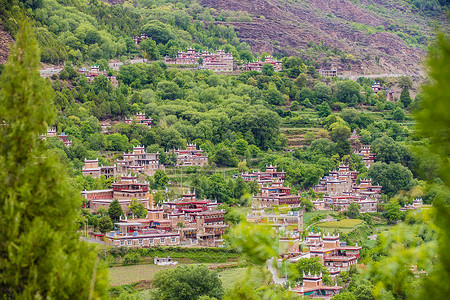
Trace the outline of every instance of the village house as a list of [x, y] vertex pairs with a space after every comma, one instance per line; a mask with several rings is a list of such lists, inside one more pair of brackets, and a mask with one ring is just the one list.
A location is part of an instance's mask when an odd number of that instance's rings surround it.
[[337, 285], [337, 284], [333, 286], [329, 285], [323, 285], [322, 278], [322, 273], [318, 274], [311, 274], [311, 271], [307, 274], [303, 273], [303, 281], [301, 285], [289, 289], [289, 290], [298, 294], [302, 296], [307, 296], [311, 298], [327, 299], [332, 299], [336, 295], [338, 295], [343, 287]]
[[273, 66], [274, 67], [274, 71], [278, 72], [281, 71], [282, 67], [282, 62], [280, 61], [275, 60], [272, 56], [266, 56], [264, 61], [260, 61], [260, 60], [252, 62], [247, 63], [243, 65], [243, 69], [247, 71], [253, 71], [262, 72], [262, 69], [265, 64], [269, 64]]
[[153, 197], [151, 193], [147, 193], [147, 214], [146, 218], [136, 219], [121, 218], [121, 222], [114, 224], [120, 229], [110, 232], [106, 237], [112, 244], [117, 246], [138, 247], [147, 247], [163, 245], [169, 246], [178, 245], [182, 242], [186, 244], [206, 246], [220, 246], [223, 242], [223, 235], [228, 225], [225, 225], [223, 219], [225, 211], [217, 209], [217, 202], [213, 202], [209, 200], [197, 200], [195, 194], [186, 190], [180, 198], [172, 201], [164, 202], [160, 205], [154, 205], [153, 201]]
[[373, 153], [371, 153], [371, 146], [369, 145], [362, 145], [360, 151], [355, 151], [354, 153], [358, 155], [362, 156], [364, 165], [365, 165], [368, 170], [373, 164], [374, 164], [376, 155]]
[[134, 36], [133, 39], [135, 43], [135, 45], [139, 45], [141, 41], [142, 41], [149, 38], [146, 34], [142, 34], [139, 36]]
[[360, 256], [361, 247], [356, 244], [356, 246], [347, 246], [345, 242], [340, 242], [339, 234], [335, 235], [327, 234], [322, 236], [320, 232], [316, 233], [309, 232], [305, 243], [309, 248], [309, 258], [315, 257], [319, 257], [327, 269], [330, 269], [342, 271], [348, 271], [352, 265], [356, 265]]
[[100, 190], [82, 191], [81, 194], [87, 201], [87, 208], [95, 212], [101, 207], [108, 209], [111, 203], [115, 199], [117, 199], [122, 208], [123, 211], [127, 211], [130, 203], [132, 199], [136, 199], [144, 204], [145, 207], [149, 208], [149, 202], [147, 196], [149, 189], [149, 182], [139, 182], [136, 176], [128, 175], [122, 175], [120, 181], [112, 183], [112, 188]]
[[99, 162], [97, 157], [95, 160], [91, 160], [85, 159], [84, 164], [85, 162], [85, 166], [82, 167], [82, 172], [83, 176], [90, 176], [94, 178], [97, 178], [103, 175], [107, 178], [114, 177], [116, 176], [116, 165], [112, 166], [99, 166]]
[[246, 172], [241, 174], [245, 181], [246, 182], [252, 181], [256, 180], [259, 186], [261, 187], [265, 184], [271, 184], [273, 180], [284, 180], [285, 178], [286, 172], [282, 171], [277, 171], [277, 166], [271, 166], [273, 165], [267, 166], [266, 164], [266, 171], [263, 172], [259, 170], [258, 171], [254, 171], [251, 173]]
[[320, 179], [318, 184], [313, 186], [313, 190], [317, 193], [324, 193], [323, 201], [314, 201], [313, 203], [317, 209], [328, 209], [333, 208], [339, 211], [346, 211], [351, 202], [355, 202], [359, 204], [361, 213], [377, 211], [377, 202], [381, 195], [381, 186], [377, 185], [372, 185], [371, 179], [361, 179], [359, 184], [355, 183], [359, 172], [355, 171], [350, 171], [348, 165], [340, 165], [338, 170], [330, 171], [328, 176], [326, 176]]
[[232, 53], [227, 53], [223, 50], [218, 50], [214, 52], [209, 53], [208, 51], [202, 52], [196, 52], [195, 49], [188, 48], [186, 52], [180, 51], [177, 56], [173, 59], [167, 56], [164, 58], [164, 62], [169, 65], [173, 64], [178, 65], [200, 65], [202, 69], [209, 70], [216, 72], [232, 72], [234, 66]]
[[318, 71], [321, 76], [326, 77], [337, 77], [337, 70], [336, 68], [333, 68], [329, 69], [319, 69]]
[[89, 160], [85, 159], [85, 165], [82, 169], [83, 176], [90, 176], [97, 178], [104, 174], [107, 178], [130, 173], [138, 174], [139, 173], [145, 174], [151, 176], [159, 169], [164, 169], [164, 166], [159, 164], [159, 153], [147, 153], [144, 146], [135, 146], [132, 153], [123, 153], [123, 160], [117, 160], [117, 163], [112, 166], [98, 166], [98, 158], [94, 160]]
[[149, 228], [142, 223], [130, 221], [131, 222], [120, 222], [114, 224], [117, 230], [111, 231], [105, 236], [106, 238], [112, 245], [125, 247], [136, 248], [158, 246], [176, 246], [180, 244], [180, 238], [179, 234], [162, 230], [157, 230]]
[[264, 212], [264, 208], [257, 204], [252, 205], [251, 213], [247, 214], [246, 218], [247, 222], [270, 227], [277, 233], [279, 244], [279, 255], [285, 255], [294, 252], [298, 252], [300, 241], [300, 233], [303, 229], [303, 211], [290, 211], [285, 214], [271, 213]]
[[404, 207], [400, 208], [400, 211], [407, 212], [405, 211], [412, 210], [416, 210], [422, 208], [423, 204], [423, 202], [422, 198], [417, 198], [415, 199], [414, 199], [412, 204], [405, 204]]
[[177, 162], [177, 166], [199, 166], [201, 167], [208, 164], [208, 156], [204, 155], [203, 154], [203, 150], [197, 148], [196, 144], [187, 144], [186, 150], [180, 149], [173, 150], [173, 152], [176, 156]]
[[278, 205], [287, 205], [291, 207], [301, 207], [301, 197], [298, 195], [294, 195], [290, 193], [291, 188], [283, 186], [283, 181], [277, 179], [273, 180], [271, 185], [265, 184], [261, 189], [261, 193], [254, 196], [254, 200], [258, 202], [262, 207], [268, 207]]
[[245, 181], [245, 182], [256, 181], [261, 188], [261, 193], [254, 196], [255, 201], [262, 207], [268, 207], [278, 205], [287, 205], [291, 207], [301, 207], [301, 197], [298, 195], [292, 195], [290, 192], [291, 188], [283, 186], [286, 172], [282, 171], [277, 171], [277, 166], [269, 165], [271, 166], [266, 166], [266, 170], [263, 172], [258, 170], [251, 173], [246, 172], [241, 174]]
[[47, 129], [47, 133], [45, 135], [41, 135], [40, 139], [42, 140], [46, 140], [47, 138], [52, 137], [58, 136], [59, 140], [64, 143], [65, 146], [67, 147], [71, 147], [72, 143], [72, 140], [69, 140], [67, 135], [63, 132], [59, 135], [57, 135], [57, 131], [56, 128], [52, 127]]
[[372, 85], [372, 89], [375, 94], [376, 94], [380, 91], [382, 90], [382, 86], [381, 86], [380, 82], [374, 82]]
[[165, 219], [169, 220], [172, 230], [179, 231], [182, 240], [189, 240], [193, 243], [197, 243], [201, 245], [217, 246], [223, 244], [223, 235], [228, 225], [224, 224], [224, 219], [225, 211], [217, 209], [218, 203], [207, 199], [203, 200], [196, 199], [195, 192], [184, 191], [183, 195], [178, 199], [172, 201], [164, 202], [162, 206]]
[[142, 124], [148, 126], [150, 129], [153, 121], [151, 118], [147, 118], [145, 117], [145, 113], [137, 113], [135, 118], [125, 118], [125, 124], [131, 124], [134, 122], [136, 122], [138, 124]]

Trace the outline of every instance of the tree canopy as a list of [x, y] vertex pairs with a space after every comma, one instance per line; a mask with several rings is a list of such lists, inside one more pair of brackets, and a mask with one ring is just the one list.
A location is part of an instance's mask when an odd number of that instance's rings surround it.
[[51, 103], [51, 90], [48, 82], [40, 78], [38, 71], [39, 61], [39, 50], [28, 23], [22, 22], [9, 58], [0, 79], [0, 122], [2, 122], [0, 138], [0, 179], [4, 186], [0, 198], [0, 232], [2, 236], [0, 247], [0, 293], [6, 298], [34, 298], [38, 297], [51, 299], [100, 298], [106, 294], [106, 279], [104, 270], [95, 263], [96, 255], [91, 246], [81, 242], [76, 232], [77, 210], [81, 202], [72, 189], [67, 176], [67, 169], [46, 148], [39, 137], [51, 123], [55, 115]]

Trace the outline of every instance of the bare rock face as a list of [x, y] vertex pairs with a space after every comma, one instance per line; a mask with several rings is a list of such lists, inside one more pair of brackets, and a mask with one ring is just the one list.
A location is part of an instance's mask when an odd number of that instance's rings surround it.
[[5, 64], [7, 61], [10, 50], [10, 45], [13, 41], [13, 40], [10, 34], [4, 30], [2, 26], [0, 26], [0, 64]]
[[[413, 25], [419, 28], [424, 37], [432, 35], [432, 29], [428, 26], [429, 19], [410, 9], [402, 7], [394, 1], [382, 1], [376, 0], [372, 9], [376, 9], [382, 12], [378, 13], [365, 8], [374, 1], [361, 0], [361, 5], [356, 4], [349, 0], [317, 0], [295, 1], [265, 0], [202, 0], [201, 5], [220, 10], [245, 11], [253, 18], [253, 22], [213, 22], [217, 24], [232, 25], [238, 33], [240, 39], [248, 43], [254, 52], [276, 52], [281, 50], [291, 55], [299, 54], [299, 49], [307, 49], [310, 41], [323, 44], [332, 48], [336, 47], [348, 54], [352, 54], [357, 59], [344, 62], [336, 60], [332, 63], [342, 69], [351, 69], [353, 73], [365, 74], [374, 72], [381, 73], [398, 73], [423, 75], [421, 60], [425, 54], [425, 50], [415, 47], [410, 47], [398, 36], [387, 29], [392, 23], [409, 28]], [[376, 27], [380, 28], [379, 32], [374, 32]], [[387, 15], [396, 17], [391, 20]]]

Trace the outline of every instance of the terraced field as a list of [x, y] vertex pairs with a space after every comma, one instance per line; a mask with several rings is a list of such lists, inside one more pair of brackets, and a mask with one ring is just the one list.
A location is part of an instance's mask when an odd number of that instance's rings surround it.
[[363, 220], [355, 219], [344, 219], [339, 221], [325, 222], [319, 223], [315, 226], [319, 228], [320, 228], [322, 232], [327, 233], [331, 233], [335, 231], [337, 229], [344, 233], [348, 233], [352, 231], [357, 227], [365, 223], [364, 222]]

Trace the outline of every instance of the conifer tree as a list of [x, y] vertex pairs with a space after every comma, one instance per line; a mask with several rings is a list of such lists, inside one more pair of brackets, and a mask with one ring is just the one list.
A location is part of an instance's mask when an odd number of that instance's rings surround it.
[[411, 99], [410, 95], [409, 90], [408, 88], [404, 88], [401, 93], [400, 97], [400, 101], [402, 102], [406, 109], [411, 103]]
[[104, 296], [107, 283], [105, 279], [104, 269], [98, 267], [96, 252], [80, 240], [76, 230], [76, 222], [77, 210], [80, 206], [79, 197], [71, 187], [67, 179], [66, 171], [57, 158], [51, 156], [39, 136], [45, 132], [55, 115], [52, 106], [52, 94], [48, 82], [40, 78], [38, 71], [39, 61], [39, 48], [29, 26], [23, 22], [0, 80], [0, 180], [3, 189], [0, 195], [0, 298], [35, 299], [77, 299], [100, 298]]
[[119, 221], [120, 217], [123, 215], [123, 211], [117, 199], [114, 199], [111, 203], [108, 209], [108, 214], [113, 221]]

